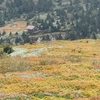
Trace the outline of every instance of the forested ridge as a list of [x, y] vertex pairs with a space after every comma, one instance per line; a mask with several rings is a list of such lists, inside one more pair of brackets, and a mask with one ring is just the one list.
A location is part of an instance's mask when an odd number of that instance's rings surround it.
[[[48, 30], [51, 32], [58, 32], [62, 30], [71, 30], [69, 31], [68, 31], [66, 39], [70, 39], [89, 38], [96, 38], [97, 35], [100, 34], [100, 0], [62, 0], [0, 0], [0, 26], [4, 26], [6, 23], [6, 22], [11, 20], [12, 19], [22, 18], [23, 19], [27, 21], [29, 25], [30, 21], [28, 20], [33, 19], [31, 24], [35, 24], [34, 23], [42, 30]], [[43, 15], [45, 15], [45, 17], [40, 17]]]

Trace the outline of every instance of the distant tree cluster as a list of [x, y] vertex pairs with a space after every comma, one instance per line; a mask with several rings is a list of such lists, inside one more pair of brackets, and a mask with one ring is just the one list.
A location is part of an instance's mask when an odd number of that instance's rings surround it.
[[[52, 9], [53, 4], [52, 1], [53, 0], [38, 0], [37, 4], [36, 2], [35, 4], [33, 0], [6, 0], [5, 2], [5, 6], [7, 7], [1, 7], [0, 10], [1, 8], [0, 15], [0, 26], [3, 26], [5, 23], [5, 21], [10, 21], [12, 19], [16, 18], [20, 18], [22, 14], [26, 14], [27, 15], [27, 19], [29, 19], [33, 18], [36, 13], [39, 12], [47, 12]], [[0, 3], [1, 5], [4, 1], [5, 0], [0, 0]]]
[[[70, 31], [68, 32], [66, 32], [68, 37], [65, 38], [67, 39], [71, 39], [88, 38], [96, 38], [96, 34], [100, 34], [100, 0], [68, 0], [64, 2], [64, 0], [63, 1], [61, 0], [5, 0], [5, 6], [7, 7], [0, 7], [0, 26], [4, 26], [6, 22], [6, 21], [10, 21], [12, 19], [21, 18], [24, 16], [27, 21], [29, 21], [29, 19], [36, 18], [33, 23], [35, 23], [35, 25], [38, 25], [41, 30], [47, 30], [51, 32], [58, 32], [62, 30], [66, 30], [70, 29]], [[45, 19], [41, 18], [41, 13], [45, 14], [47, 15]], [[4, 0], [0, 0], [0, 4], [2, 4]]]
[[1, 3], [5, 0], [0, 0], [0, 4], [3, 4]]
[[61, 17], [59, 18], [61, 23], [61, 27], [62, 25], [65, 26], [69, 26], [70, 28], [70, 32], [68, 34], [68, 38], [73, 39], [84, 38], [88, 38], [93, 37], [91, 38], [96, 38], [96, 35], [97, 33], [100, 34], [100, 17], [99, 19], [100, 15], [100, 1], [98, 0], [93, 1], [95, 0], [68, 0], [69, 4], [63, 5], [62, 4], [62, 2], [58, 0], [57, 2], [60, 3], [60, 7], [62, 5], [63, 6], [62, 9], [58, 9], [56, 10], [57, 16]]
[[51, 10], [53, 5], [52, 0], [38, 0], [37, 5], [36, 4], [37, 11], [42, 12], [47, 12]]
[[55, 26], [53, 23], [55, 22], [55, 20], [53, 16], [51, 16], [48, 12], [46, 19], [44, 20], [39, 17], [35, 20], [37, 23], [40, 23], [39, 28], [39, 29], [44, 30], [48, 30], [50, 32], [55, 32], [59, 31], [60, 27], [60, 23], [58, 21]]

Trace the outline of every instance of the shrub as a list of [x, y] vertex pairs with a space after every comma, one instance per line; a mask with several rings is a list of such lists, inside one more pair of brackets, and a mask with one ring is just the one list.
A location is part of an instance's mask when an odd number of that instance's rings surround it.
[[3, 49], [4, 52], [8, 54], [12, 53], [14, 50], [13, 51], [12, 47], [8, 46], [5, 46]]

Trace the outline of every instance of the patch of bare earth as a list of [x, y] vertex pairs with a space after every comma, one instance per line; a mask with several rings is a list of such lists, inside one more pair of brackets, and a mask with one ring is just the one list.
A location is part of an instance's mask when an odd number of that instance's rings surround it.
[[0, 31], [2, 32], [3, 31], [7, 32], [5, 33], [16, 32], [21, 31], [26, 29], [26, 22], [24, 21], [17, 21], [19, 22], [15, 22], [11, 24], [9, 24], [3, 27], [0, 27]]

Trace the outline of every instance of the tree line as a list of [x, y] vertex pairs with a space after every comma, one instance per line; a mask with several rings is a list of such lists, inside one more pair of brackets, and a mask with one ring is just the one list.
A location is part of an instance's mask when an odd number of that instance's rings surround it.
[[[35, 0], [6, 0], [5, 2], [5, 6], [7, 7], [0, 8], [0, 26], [1, 26], [5, 25], [6, 21], [10, 21], [12, 19], [17, 18], [21, 18], [22, 16], [26, 18], [27, 21], [32, 18], [36, 17], [36, 18], [33, 22], [34, 25], [34, 21], [36, 23], [41, 30], [48, 30], [51, 32], [57, 32], [63, 29], [65, 30], [70, 29], [70, 31], [68, 33], [68, 37], [72, 39], [85, 38], [89, 38], [95, 36], [96, 34], [100, 34], [100, 17], [99, 19], [100, 13], [100, 1], [98, 0], [68, 0], [64, 3], [63, 4], [62, 0], [39, 0], [36, 2], [33, 1]], [[42, 12], [47, 14], [47, 15], [45, 19], [42, 19], [40, 15], [41, 15]], [[4, 3], [3, 2], [3, 0], [0, 0], [0, 4]]]

